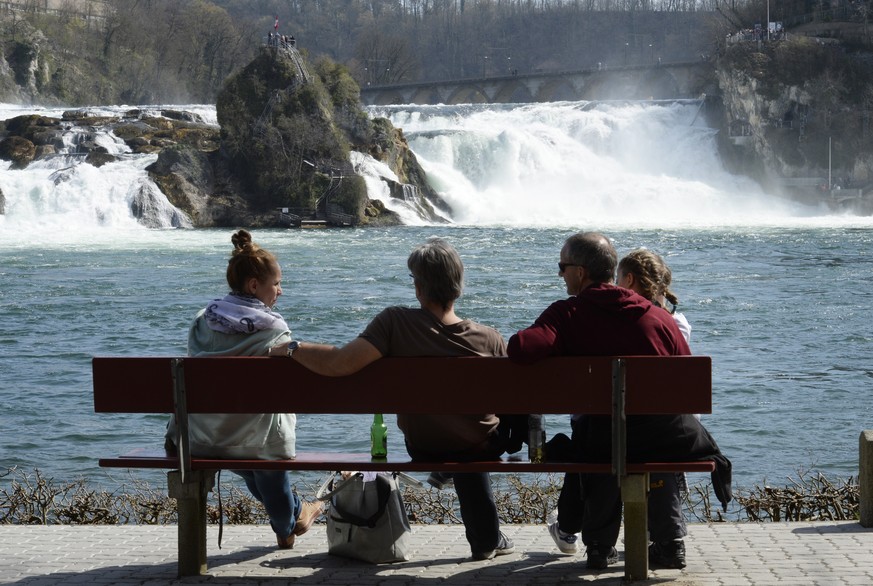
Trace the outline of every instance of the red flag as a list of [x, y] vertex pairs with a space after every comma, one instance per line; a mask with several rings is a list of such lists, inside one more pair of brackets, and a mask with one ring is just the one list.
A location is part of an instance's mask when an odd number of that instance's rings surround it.
[[279, 21], [278, 15], [276, 15], [275, 18], [274, 28], [277, 32], [278, 31]]

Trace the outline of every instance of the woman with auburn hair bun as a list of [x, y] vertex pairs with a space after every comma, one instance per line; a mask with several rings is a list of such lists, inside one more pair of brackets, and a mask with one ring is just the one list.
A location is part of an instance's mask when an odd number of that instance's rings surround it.
[[[201, 357], [216, 356], [269, 356], [273, 347], [291, 341], [291, 332], [283, 317], [272, 308], [282, 293], [281, 283], [282, 273], [276, 257], [253, 242], [251, 234], [245, 230], [238, 230], [231, 238], [234, 248], [226, 270], [226, 277], [230, 292], [222, 298], [212, 300], [196, 316], [188, 332], [188, 355]], [[263, 459], [292, 459], [296, 456], [295, 443], [296, 414], [289, 413], [271, 414], [193, 414], [189, 416], [190, 449], [193, 456], [216, 458]], [[308, 530], [322, 511], [322, 504], [303, 501], [291, 488], [290, 472], [281, 470], [234, 470], [234, 474], [241, 476], [254, 497], [264, 505], [280, 549], [292, 548], [295, 538]], [[167, 449], [175, 450], [177, 432], [175, 421], [171, 419], [166, 436]], [[254, 385], [263, 384], [252, 380]]]

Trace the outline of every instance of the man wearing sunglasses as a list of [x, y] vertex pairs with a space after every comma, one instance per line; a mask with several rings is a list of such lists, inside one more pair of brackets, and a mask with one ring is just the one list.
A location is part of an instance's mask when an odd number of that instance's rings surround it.
[[[558, 268], [570, 297], [551, 304], [531, 326], [513, 335], [508, 342], [508, 356], [513, 362], [530, 363], [554, 355], [690, 355], [690, 350], [670, 314], [632, 291], [613, 285], [618, 256], [610, 240], [600, 233], [583, 232], [569, 237], [561, 249]], [[615, 478], [608, 475], [584, 474], [566, 474], [558, 504], [558, 520], [549, 530], [559, 549], [566, 554], [576, 552], [576, 534], [581, 531], [589, 569], [603, 569], [619, 560], [615, 547], [621, 523], [621, 497]], [[684, 451], [687, 444], [679, 440], [685, 430], [692, 429], [691, 436], [704, 438], [707, 450], [721, 455], [703, 426], [686, 422], [681, 416], [667, 416], [628, 417], [628, 457], [646, 460], [642, 455], [656, 450], [671, 449], [674, 453]], [[573, 449], [576, 456], [586, 461], [610, 461], [611, 423], [609, 416], [573, 416]], [[653, 516], [661, 515], [660, 524], [670, 535], [659, 538], [668, 541], [674, 549], [670, 567], [685, 567], [684, 538], [686, 531], [684, 523], [673, 523], [673, 511], [649, 510]], [[653, 518], [650, 524], [654, 536], [658, 523]]]

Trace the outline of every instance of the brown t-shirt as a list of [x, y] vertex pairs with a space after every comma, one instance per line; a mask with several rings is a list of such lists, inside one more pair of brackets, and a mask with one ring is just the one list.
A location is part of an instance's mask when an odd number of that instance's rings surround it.
[[[467, 320], [446, 326], [427, 310], [401, 307], [389, 307], [378, 314], [360, 336], [375, 346], [383, 356], [506, 356], [506, 344], [501, 335], [492, 328]], [[414, 456], [427, 454], [435, 456], [460, 455], [487, 450], [493, 443], [499, 421], [494, 413], [466, 415], [398, 415], [398, 425], [404, 433], [407, 444]], [[414, 381], [410, 381], [410, 392], [414, 392]]]

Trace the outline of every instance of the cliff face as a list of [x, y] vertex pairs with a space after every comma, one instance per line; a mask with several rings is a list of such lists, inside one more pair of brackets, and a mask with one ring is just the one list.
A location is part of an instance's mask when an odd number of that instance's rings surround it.
[[109, 103], [117, 103], [117, 96], [112, 82], [104, 77], [102, 69], [92, 59], [76, 50], [61, 51], [43, 32], [11, 12], [0, 15], [0, 28], [5, 33], [0, 43], [0, 101], [12, 103], [31, 103], [43, 105]]
[[760, 45], [754, 42], [731, 45], [718, 61], [716, 71], [723, 102], [721, 144], [725, 162], [732, 171], [747, 174], [757, 179], [769, 189], [805, 198], [824, 187], [821, 182], [827, 180], [829, 164], [833, 183], [842, 187], [864, 188], [873, 182], [873, 88], [870, 61], [863, 56], [847, 54], [840, 45], [803, 37]]

